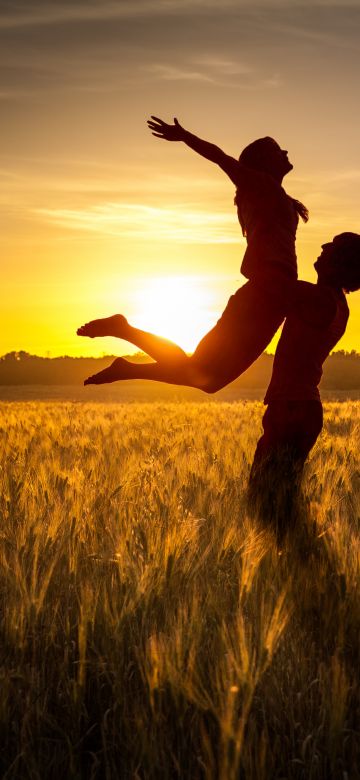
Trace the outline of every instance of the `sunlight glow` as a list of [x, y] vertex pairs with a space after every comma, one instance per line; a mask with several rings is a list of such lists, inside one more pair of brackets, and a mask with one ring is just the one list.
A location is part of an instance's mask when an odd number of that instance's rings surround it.
[[201, 338], [215, 324], [217, 316], [214, 312], [214, 303], [215, 297], [209, 287], [204, 287], [204, 278], [185, 276], [172, 276], [148, 279], [142, 288], [135, 294], [133, 307], [134, 313], [134, 325], [141, 328], [155, 333], [175, 342], [188, 352], [192, 352]]

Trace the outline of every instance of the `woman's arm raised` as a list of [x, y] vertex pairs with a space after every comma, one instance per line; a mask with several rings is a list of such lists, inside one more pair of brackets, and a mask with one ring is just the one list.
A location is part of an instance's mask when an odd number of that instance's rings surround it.
[[154, 136], [169, 141], [182, 141], [190, 148], [203, 157], [218, 165], [227, 175], [236, 186], [239, 180], [240, 164], [238, 160], [226, 154], [216, 145], [203, 140], [186, 130], [181, 126], [176, 118], [174, 118], [174, 124], [168, 124], [159, 118], [152, 115], [148, 123], [149, 128]]

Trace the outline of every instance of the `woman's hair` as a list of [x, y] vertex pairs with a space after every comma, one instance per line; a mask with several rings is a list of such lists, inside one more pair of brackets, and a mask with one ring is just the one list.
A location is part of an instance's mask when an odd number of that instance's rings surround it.
[[360, 235], [355, 233], [346, 232], [337, 236], [333, 239], [336, 252], [335, 256], [335, 260], [337, 279], [345, 291], [349, 292], [353, 292], [360, 289]]
[[[269, 160], [275, 143], [271, 137], [265, 137], [256, 140], [244, 148], [239, 157], [239, 162], [248, 168], [264, 173], [270, 174]], [[296, 212], [302, 218], [304, 222], [308, 222], [309, 214], [308, 209], [297, 199], [289, 197], [292, 202]], [[237, 189], [236, 191], [234, 202], [237, 207], [239, 219], [244, 237], [246, 235], [246, 226], [241, 211], [240, 195]]]
[[269, 160], [270, 154], [274, 149], [274, 143], [277, 146], [276, 142], [270, 137], [264, 137], [254, 141], [244, 148], [239, 157], [239, 162], [249, 168], [263, 172], [269, 172]]

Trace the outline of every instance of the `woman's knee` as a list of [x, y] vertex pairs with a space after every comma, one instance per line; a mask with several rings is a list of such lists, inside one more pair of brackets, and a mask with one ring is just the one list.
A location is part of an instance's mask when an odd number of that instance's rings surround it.
[[205, 387], [203, 388], [205, 392], [209, 394], [213, 394], [219, 391], [224, 387], [225, 387], [227, 383], [212, 377], [210, 377], [207, 381]]
[[210, 372], [204, 371], [196, 371], [196, 386], [204, 392], [208, 394], [213, 394], [217, 392], [223, 388], [227, 383], [226, 381]]

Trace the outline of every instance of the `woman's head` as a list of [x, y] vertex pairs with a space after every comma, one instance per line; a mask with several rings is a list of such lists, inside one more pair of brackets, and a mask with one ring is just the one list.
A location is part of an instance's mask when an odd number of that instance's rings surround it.
[[266, 173], [281, 182], [283, 178], [294, 166], [289, 162], [287, 150], [282, 150], [275, 140], [270, 137], [265, 137], [256, 140], [247, 146], [240, 155], [239, 160], [241, 164], [251, 169]]
[[334, 237], [332, 241], [322, 245], [322, 251], [314, 265], [320, 280], [326, 283], [335, 284], [343, 289], [347, 292], [351, 292], [360, 289], [360, 235], [355, 233], [345, 232]]
[[[265, 137], [256, 140], [247, 146], [242, 152], [239, 158], [239, 162], [247, 168], [270, 175], [274, 179], [281, 184], [283, 178], [293, 167], [288, 158], [288, 154], [286, 150], [282, 150], [275, 140], [270, 137]], [[239, 220], [242, 227], [243, 235], [247, 236], [247, 227], [243, 216], [242, 197], [240, 190], [237, 189], [234, 202], [237, 207]], [[309, 216], [307, 208], [298, 200], [291, 198], [294, 209], [304, 222], [307, 222]]]

